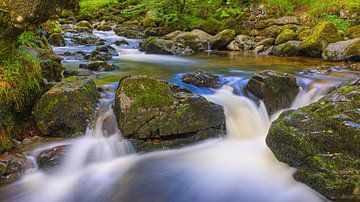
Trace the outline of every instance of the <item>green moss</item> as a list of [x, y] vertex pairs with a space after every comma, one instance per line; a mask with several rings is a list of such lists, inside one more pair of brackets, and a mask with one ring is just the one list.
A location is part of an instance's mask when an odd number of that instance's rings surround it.
[[301, 49], [307, 53], [312, 56], [318, 57], [321, 56], [322, 52], [327, 46], [328, 44], [336, 42], [341, 40], [341, 38], [336, 27], [333, 23], [327, 21], [323, 21], [315, 27], [314, 31], [311, 36], [305, 39], [301, 45]]
[[146, 77], [135, 77], [137, 78], [125, 79], [122, 82], [122, 86], [124, 86], [124, 91], [126, 95], [132, 98], [135, 98], [134, 102], [131, 106], [134, 108], [151, 108], [164, 107], [172, 105], [174, 101], [174, 96], [168, 84], [164, 82], [160, 82], [154, 79]]
[[92, 27], [91, 23], [85, 20], [78, 22], [75, 26], [79, 28], [87, 28], [91, 29]]
[[286, 29], [282, 31], [277, 37], [275, 43], [276, 45], [284, 43], [291, 40], [295, 40], [297, 38], [297, 34], [292, 30], [290, 29]]
[[347, 30], [346, 34], [346, 38], [347, 37], [351, 39], [360, 38], [360, 25], [356, 25], [358, 26], [354, 26]]

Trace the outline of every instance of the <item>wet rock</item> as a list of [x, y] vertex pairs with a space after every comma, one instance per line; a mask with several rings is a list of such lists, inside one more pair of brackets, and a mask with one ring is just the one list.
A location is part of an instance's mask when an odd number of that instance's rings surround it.
[[0, 156], [0, 185], [4, 184], [8, 184], [14, 182], [18, 179], [25, 173], [26, 167], [26, 159], [23, 155], [17, 154], [4, 154]]
[[261, 40], [253, 46], [255, 47], [260, 46], [262, 45], [266, 47], [268, 47], [274, 45], [276, 40], [275, 38], [266, 38], [262, 40]]
[[254, 44], [255, 44], [254, 40], [250, 37], [245, 35], [239, 35], [234, 38], [236, 39], [232, 41], [227, 47], [228, 50], [236, 51], [243, 50], [249, 50], [253, 49]]
[[180, 42], [190, 47], [191, 49], [195, 51], [199, 51], [208, 50], [210, 44], [211, 45], [212, 38], [214, 37], [205, 32], [201, 30], [195, 29], [190, 32], [186, 32], [176, 31], [165, 36], [164, 38], [166, 39], [170, 39], [175, 41]]
[[91, 33], [92, 31], [92, 27], [91, 23], [85, 20], [79, 22], [75, 25], [75, 29], [80, 32], [87, 32]]
[[340, 61], [349, 60], [360, 61], [360, 37], [356, 39], [345, 41], [341, 41], [334, 43], [329, 44], [323, 52], [321, 57], [325, 60], [332, 61]]
[[141, 42], [140, 49], [141, 51], [145, 51], [147, 53], [161, 54], [172, 55], [187, 55], [192, 54], [195, 52], [189, 48], [189, 47], [182, 43], [171, 40], [160, 39], [152, 38], [147, 38], [142, 44]]
[[36, 160], [40, 169], [47, 170], [53, 169], [58, 167], [65, 156], [68, 148], [67, 146], [58, 146], [51, 149], [44, 151], [40, 153]]
[[36, 124], [43, 135], [47, 136], [66, 137], [79, 135], [85, 132], [85, 130], [89, 122], [93, 119], [95, 106], [97, 101], [97, 90], [94, 81], [86, 77], [69, 77], [54, 85], [49, 91], [44, 94], [34, 108], [33, 114]]
[[86, 55], [85, 53], [81, 51], [76, 51], [78, 52], [66, 52], [60, 55], [63, 57], [67, 59], [68, 60], [84, 60]]
[[83, 34], [78, 34], [71, 37], [71, 41], [76, 45], [76, 44], [79, 45], [86, 45], [90, 46], [91, 45], [95, 45], [98, 41], [99, 39], [93, 35], [89, 33], [81, 33]]
[[353, 85], [344, 86], [333, 91], [317, 102], [297, 110], [288, 111], [283, 113], [278, 120], [273, 123], [266, 139], [267, 144], [279, 160], [288, 164], [292, 167], [297, 168], [295, 175], [295, 179], [308, 185], [331, 201], [360, 201], [359, 188], [360, 174], [359, 176], [360, 160], [359, 152], [360, 150], [360, 115], [359, 111], [360, 101], [360, 87], [358, 82]]
[[115, 46], [129, 45], [129, 44], [124, 38], [123, 40], [117, 41], [116, 40], [113, 44], [117, 45]]
[[33, 144], [33, 143], [41, 141], [43, 138], [38, 136], [33, 136], [35, 137], [29, 137], [25, 138], [22, 142], [23, 145], [26, 145]]
[[143, 76], [136, 76], [134, 77], [126, 77], [121, 80], [116, 95], [115, 111], [123, 136], [127, 138], [134, 139], [135, 147], [140, 151], [145, 151], [175, 147], [194, 142], [211, 137], [215, 137], [221, 135], [224, 131], [225, 117], [224, 110], [221, 106], [211, 103], [201, 96], [196, 95], [183, 91], [178, 91], [170, 86], [167, 82], [158, 80]]
[[283, 109], [289, 108], [299, 92], [299, 88], [295, 77], [285, 73], [281, 73], [274, 71], [270, 70], [266, 70], [255, 74], [249, 81], [245, 88], [246, 90], [259, 99], [263, 100], [263, 101], [267, 108], [269, 114], [273, 114], [273, 113]]
[[226, 48], [226, 47], [235, 37], [235, 31], [231, 29], [227, 29], [222, 31], [213, 37], [211, 41], [211, 45], [213, 49], [222, 49]]
[[122, 24], [117, 26], [113, 29], [117, 35], [122, 36], [129, 38], [141, 39], [142, 38], [145, 36], [144, 32], [145, 28], [143, 26], [139, 25], [139, 23], [135, 21], [135, 22], [128, 21], [128, 22]]
[[65, 45], [65, 40], [61, 33], [54, 33], [50, 35], [48, 39], [49, 43], [50, 44], [54, 46], [65, 46], [66, 44]]
[[305, 74], [312, 74], [325, 75], [329, 75], [332, 71], [332, 67], [327, 65], [323, 65], [323, 66], [312, 68], [307, 69], [302, 72]]
[[82, 68], [87, 69], [93, 71], [111, 71], [119, 68], [118, 66], [111, 64], [108, 63], [103, 61], [98, 61], [88, 64], [80, 64], [79, 68]]
[[100, 52], [107, 53], [113, 56], [117, 56], [119, 55], [115, 48], [111, 47], [113, 46], [107, 45], [102, 45], [95, 48], [97, 49], [94, 51]]
[[320, 57], [323, 51], [328, 45], [328, 44], [337, 42], [341, 40], [341, 38], [336, 27], [333, 23], [326, 21], [325, 21], [320, 23], [320, 24], [316, 26], [311, 36], [307, 37], [301, 44], [301, 50], [311, 56], [316, 57]]
[[276, 56], [296, 56], [301, 55], [301, 51], [300, 47], [301, 43], [300, 41], [288, 41], [288, 42], [275, 46], [274, 47], [272, 50], [272, 54]]
[[298, 39], [297, 38], [297, 34], [292, 30], [290, 29], [286, 29], [282, 31], [277, 37], [275, 43], [275, 45], [277, 45], [288, 42], [289, 41]]
[[199, 87], [218, 88], [223, 84], [221, 77], [202, 71], [198, 71], [193, 73], [188, 73], [183, 76], [182, 76], [181, 80], [185, 83], [193, 85]]
[[108, 61], [112, 59], [112, 55], [110, 53], [106, 52], [93, 51], [90, 55], [85, 57], [87, 60], [92, 61]]
[[92, 71], [83, 69], [79, 69], [77, 70], [65, 70], [63, 73], [65, 77], [74, 76], [89, 76], [93, 74]]

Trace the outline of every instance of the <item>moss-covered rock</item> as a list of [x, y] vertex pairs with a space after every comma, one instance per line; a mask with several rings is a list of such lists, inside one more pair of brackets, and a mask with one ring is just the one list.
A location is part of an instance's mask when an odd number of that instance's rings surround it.
[[334, 43], [329, 44], [327, 47], [323, 52], [322, 57], [324, 60], [333, 61], [338, 61], [349, 60], [360, 61], [360, 37], [356, 39], [345, 41], [341, 41]]
[[263, 101], [266, 106], [268, 110], [269, 114], [274, 114], [273, 113], [283, 109], [289, 108], [299, 92], [299, 88], [296, 81], [295, 77], [285, 73], [281, 73], [274, 71], [270, 70], [266, 70], [255, 74], [249, 81], [245, 88], [246, 90], [259, 99], [263, 100]]
[[283, 113], [278, 120], [273, 123], [266, 139], [267, 144], [279, 160], [288, 164], [293, 167], [297, 168], [295, 175], [295, 179], [308, 185], [330, 200], [337, 201], [360, 201], [359, 185], [360, 179], [360, 175], [359, 171], [360, 165], [360, 115], [359, 111], [360, 101], [360, 88], [359, 83], [352, 85], [344, 86], [330, 93], [317, 102], [297, 110], [288, 111]]
[[61, 81], [62, 77], [62, 73], [64, 69], [64, 68], [61, 63], [62, 59], [62, 58], [57, 55], [51, 50], [46, 50], [40, 49], [36, 51], [36, 53], [40, 60], [41, 70], [42, 68], [42, 74], [43, 78], [47, 80], [49, 82], [57, 82]]
[[157, 13], [154, 11], [151, 10], [147, 12], [142, 22], [143, 26], [148, 27], [156, 27], [159, 20]]
[[333, 43], [334, 43], [341, 40], [342, 39], [339, 34], [338, 31], [337, 27], [332, 23], [327, 21], [323, 21], [315, 27], [314, 31], [313, 31], [312, 35], [305, 39], [301, 44], [301, 50], [311, 56], [316, 57], [320, 57], [323, 51], [327, 46], [328, 44]]
[[43, 95], [35, 107], [33, 113], [37, 125], [43, 135], [63, 137], [64, 136], [72, 136], [79, 135], [85, 132], [85, 130], [88, 124], [92, 120], [94, 113], [94, 108], [97, 101], [97, 90], [94, 81], [86, 77], [69, 77], [58, 83]]
[[220, 32], [223, 25], [223, 23], [222, 22], [217, 20], [213, 18], [209, 18], [205, 20], [198, 23], [194, 28], [197, 29], [205, 31], [207, 33], [215, 35], [216, 34]]
[[223, 81], [220, 76], [214, 75], [207, 72], [201, 71], [196, 71], [198, 72], [188, 73], [186, 74], [181, 77], [181, 80], [185, 83], [193, 85], [199, 87], [218, 88], [223, 85]]
[[271, 52], [272, 52], [273, 55], [278, 56], [296, 56], [301, 55], [301, 47], [300, 49], [301, 42], [299, 41], [288, 41], [288, 42], [275, 46], [274, 47]]
[[86, 32], [91, 33], [92, 31], [92, 27], [91, 23], [85, 20], [78, 22], [75, 26], [75, 30], [79, 31], [80, 32]]
[[235, 31], [231, 29], [227, 29], [220, 32], [211, 39], [211, 47], [214, 49], [225, 49], [228, 44], [235, 38]]
[[65, 40], [61, 33], [54, 33], [50, 35], [48, 39], [49, 44], [50, 44], [54, 46], [65, 46], [66, 44], [65, 45]]
[[159, 39], [151, 37], [141, 43], [140, 48], [141, 51], [145, 51], [147, 53], [161, 54], [172, 55], [187, 55], [192, 54], [195, 52], [183, 43], [172, 40]]
[[346, 33], [346, 37], [350, 38], [351, 39], [360, 38], [360, 25], [356, 25], [358, 26], [354, 26], [348, 29]]
[[288, 42], [288, 41], [295, 40], [297, 39], [297, 35], [293, 30], [289, 29], [286, 29], [282, 31], [277, 37], [275, 43], [277, 45]]
[[187, 91], [178, 90], [163, 81], [158, 80], [143, 76], [136, 76], [134, 77], [126, 77], [121, 80], [116, 95], [115, 111], [123, 136], [127, 138], [135, 139], [136, 146], [139, 151], [145, 151], [180, 146], [186, 143], [190, 143], [207, 138], [222, 135], [225, 120], [224, 111], [221, 106], [211, 103], [201, 96], [194, 95]]
[[145, 36], [144, 29], [145, 31], [145, 27], [141, 25], [138, 21], [129, 21], [117, 26], [113, 29], [117, 35], [122, 36], [129, 38], [141, 39], [142, 38]]
[[213, 37], [213, 36], [203, 31], [198, 29], [195, 29], [190, 32], [186, 32], [176, 31], [164, 36], [165, 39], [169, 39], [177, 41], [182, 43], [190, 47], [192, 50], [197, 51], [208, 50], [208, 46], [209, 46]]

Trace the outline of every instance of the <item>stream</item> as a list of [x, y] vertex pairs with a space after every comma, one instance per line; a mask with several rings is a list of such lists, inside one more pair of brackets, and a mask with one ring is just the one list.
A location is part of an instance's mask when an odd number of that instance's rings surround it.
[[[305, 68], [319, 66], [325, 63], [320, 60], [300, 57], [287, 58], [259, 56], [237, 52], [209, 52], [186, 57], [146, 54], [139, 51], [139, 41], [117, 36], [112, 32], [93, 31], [95, 35], [105, 40], [106, 44], [111, 44], [115, 41], [126, 39], [130, 44], [120, 47], [114, 46], [119, 54], [109, 63], [118, 65], [120, 69], [110, 72], [96, 72], [96, 85], [116, 88], [120, 77], [129, 74], [135, 75], [140, 74], [164, 79], [184, 86], [225, 108], [227, 133], [226, 137], [211, 139], [182, 148], [137, 155], [130, 142], [121, 137], [121, 133], [116, 124], [116, 118], [112, 110], [115, 94], [111, 92], [102, 92], [97, 111], [97, 116], [93, 127], [89, 125], [85, 136], [73, 139], [42, 145], [29, 153], [29, 160], [34, 159], [40, 152], [58, 145], [68, 145], [69, 149], [60, 166], [51, 172], [39, 170], [33, 160], [33, 165], [22, 179], [15, 183], [0, 189], [0, 201], [40, 202], [117, 201], [130, 201], [134, 202], [159, 201], [185, 202], [189, 201], [228, 202], [236, 201], [249, 202], [306, 202], [327, 201], [322, 196], [307, 186], [294, 180], [292, 175], [296, 170], [277, 160], [264, 142], [270, 126], [281, 112], [269, 117], [265, 106], [260, 100], [260, 106], [245, 96], [242, 88], [256, 71], [271, 69], [296, 75], [301, 89], [291, 108], [296, 109], [316, 101], [331, 88], [345, 81], [358, 77], [357, 73], [340, 69], [328, 75], [306, 74], [301, 73]], [[221, 89], [199, 88], [182, 83], [180, 78], [182, 74], [200, 69], [222, 76], [226, 83]], [[88, 53], [96, 48], [89, 46], [74, 46], [70, 45], [65, 47], [54, 47], [54, 51], [60, 55], [68, 51], [72, 52], [81, 51]], [[67, 69], [75, 69], [85, 61], [65, 59], [63, 63]]]

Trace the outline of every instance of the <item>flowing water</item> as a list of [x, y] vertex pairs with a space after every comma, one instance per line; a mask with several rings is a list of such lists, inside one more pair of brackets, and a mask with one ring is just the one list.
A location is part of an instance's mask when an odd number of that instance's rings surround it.
[[[201, 55], [190, 57], [181, 57], [143, 54], [137, 50], [139, 40], [132, 40], [128, 46], [116, 47], [120, 55], [110, 62], [120, 65], [120, 71], [107, 73], [101, 72], [97, 73], [97, 84], [115, 86], [121, 75], [128, 74], [144, 74], [161, 78], [190, 87], [194, 91], [203, 95], [209, 100], [224, 106], [227, 126], [227, 137], [208, 140], [179, 149], [154, 152], [146, 154], [136, 154], [129, 142], [121, 137], [112, 108], [114, 101], [114, 92], [102, 92], [95, 122], [89, 126], [84, 137], [43, 146], [32, 151], [29, 155], [29, 159], [34, 159], [40, 152], [58, 145], [68, 145], [66, 156], [58, 168], [50, 172], [40, 171], [35, 164], [21, 180], [0, 190], [0, 201], [41, 202], [116, 201], [207, 201], [280, 202], [297, 201], [311, 202], [324, 201], [323, 197], [305, 185], [294, 180], [292, 176], [295, 170], [278, 161], [266, 145], [265, 139], [271, 123], [281, 112], [269, 117], [264, 104], [260, 101], [256, 103], [243, 95], [242, 89], [252, 74], [256, 71], [267, 68], [282, 70], [287, 66], [286, 70], [290, 73], [297, 74], [302, 67], [322, 63], [316, 60], [307, 63], [306, 59], [292, 58], [290, 63], [286, 58], [261, 57], [228, 53]], [[359, 75], [340, 71], [333, 75], [324, 78], [312, 75], [306, 77], [298, 75], [298, 82], [302, 87], [291, 108], [299, 108], [317, 100], [330, 88], [338, 84], [346, 78], [350, 79]], [[228, 83], [218, 90], [197, 88], [183, 84], [179, 78], [181, 74], [199, 68], [220, 74]], [[122, 39], [111, 32], [95, 32], [96, 35], [104, 39], [110, 44], [114, 41]], [[66, 51], [91, 51], [94, 47], [66, 47], [54, 49], [59, 54]], [[83, 61], [66, 60], [64, 65], [73, 68]]]

